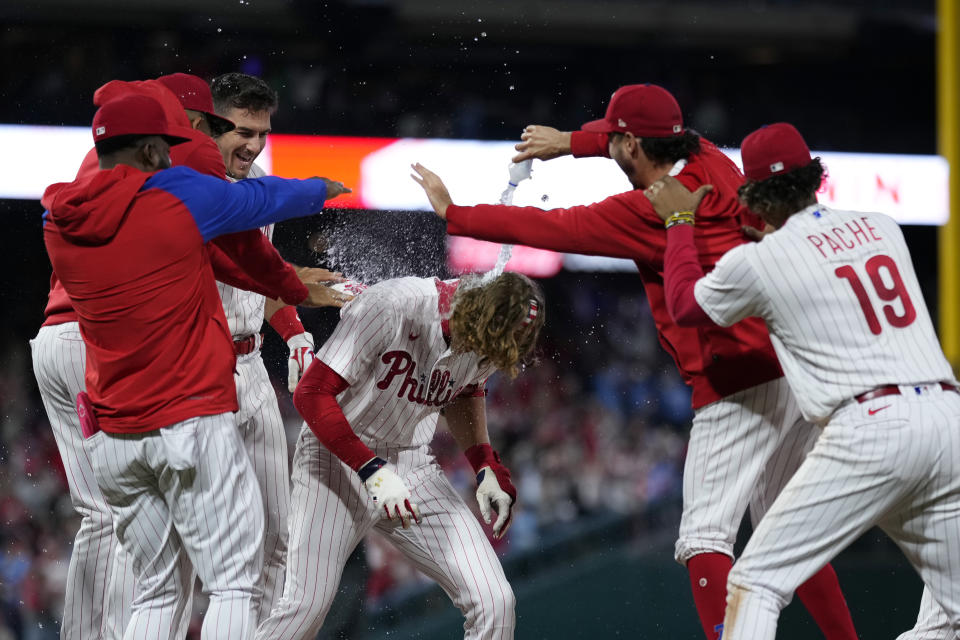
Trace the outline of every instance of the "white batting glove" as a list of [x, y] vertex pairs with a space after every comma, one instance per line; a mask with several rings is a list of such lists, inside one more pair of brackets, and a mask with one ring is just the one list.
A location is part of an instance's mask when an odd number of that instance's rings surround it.
[[387, 466], [381, 466], [378, 470], [367, 478], [364, 482], [364, 486], [374, 502], [382, 506], [386, 518], [391, 520], [398, 517], [404, 529], [410, 528], [411, 522], [420, 523], [420, 513], [418, 507], [410, 501], [411, 494], [402, 479]]
[[314, 353], [314, 344], [312, 334], [305, 332], [291, 337], [287, 342], [290, 353], [288, 364], [288, 390], [293, 393], [305, 372], [315, 358]]
[[478, 474], [478, 485], [476, 496], [484, 522], [490, 524], [493, 510], [496, 510], [497, 518], [493, 526], [494, 537], [498, 539], [504, 535], [510, 523], [514, 498], [501, 488], [496, 475], [489, 467], [483, 467]]

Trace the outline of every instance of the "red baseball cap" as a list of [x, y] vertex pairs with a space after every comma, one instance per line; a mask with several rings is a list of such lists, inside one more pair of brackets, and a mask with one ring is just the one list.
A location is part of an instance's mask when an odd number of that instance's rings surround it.
[[183, 108], [201, 112], [205, 114], [211, 121], [211, 127], [219, 135], [235, 128], [235, 123], [215, 113], [210, 87], [201, 77], [184, 73], [175, 73], [158, 77], [157, 80], [169, 88], [178, 98]]
[[115, 137], [129, 135], [156, 135], [164, 137], [171, 146], [190, 141], [189, 138], [173, 135], [176, 128], [169, 124], [162, 106], [157, 100], [143, 95], [127, 95], [107, 102], [99, 108], [93, 119], [92, 130], [95, 143]]
[[681, 134], [684, 130], [681, 110], [674, 96], [664, 88], [651, 84], [638, 84], [620, 87], [613, 93], [604, 118], [586, 123], [581, 127], [584, 131], [601, 133], [622, 132], [629, 132], [641, 137], [673, 137]]
[[750, 180], [759, 181], [809, 164], [812, 160], [808, 146], [797, 129], [789, 123], [775, 123], [760, 128], [749, 134], [743, 141], [741, 147], [741, 156], [745, 177]]

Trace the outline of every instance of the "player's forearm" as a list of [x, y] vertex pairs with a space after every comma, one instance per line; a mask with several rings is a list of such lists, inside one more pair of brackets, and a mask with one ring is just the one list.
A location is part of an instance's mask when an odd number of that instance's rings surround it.
[[694, 290], [696, 283], [704, 274], [698, 259], [698, 253], [694, 243], [693, 226], [685, 224], [678, 224], [667, 230], [667, 245], [664, 261], [664, 290], [668, 312], [678, 326], [701, 326], [714, 324], [696, 301]]
[[[632, 240], [621, 233], [605, 234], [596, 230], [608, 228], [608, 223], [598, 215], [590, 215], [588, 207], [577, 207], [545, 211], [534, 207], [520, 207], [501, 205], [484, 205], [466, 206], [450, 205], [447, 209], [447, 230], [449, 234], [508, 244], [520, 244], [536, 248], [564, 252], [627, 258], [635, 258], [639, 253]], [[594, 229], [585, 229], [590, 225], [595, 225]]]
[[447, 422], [448, 428], [462, 451], [466, 451], [475, 445], [489, 443], [489, 438], [485, 413], [485, 398], [481, 396], [462, 396], [444, 408], [444, 415]]
[[285, 303], [296, 305], [308, 297], [308, 291], [299, 278], [294, 268], [282, 258], [264, 234], [257, 230], [222, 235], [212, 241], [242, 272], [248, 285], [251, 279], [257, 288], [241, 287], [275, 299], [282, 299]]
[[572, 131], [570, 137], [570, 152], [575, 158], [588, 157], [605, 157], [609, 158], [608, 135], [601, 133], [595, 133], [583, 131]]
[[320, 360], [315, 360], [299, 383], [293, 397], [295, 406], [319, 441], [332, 453], [355, 471], [359, 471], [361, 467], [377, 455], [362, 442], [352, 429], [336, 399], [337, 395], [347, 389], [349, 385], [343, 378]]

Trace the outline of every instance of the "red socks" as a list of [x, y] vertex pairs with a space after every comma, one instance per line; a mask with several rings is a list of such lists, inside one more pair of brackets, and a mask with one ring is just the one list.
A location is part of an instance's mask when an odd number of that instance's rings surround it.
[[716, 640], [720, 638], [726, 605], [726, 592], [727, 578], [733, 563], [729, 556], [719, 553], [701, 553], [688, 560], [687, 564], [695, 606], [707, 639]]
[[[687, 564], [694, 601], [706, 638], [712, 640], [720, 639], [726, 604], [726, 589], [727, 579], [733, 561], [723, 553], [701, 553], [688, 560]], [[828, 564], [796, 590], [796, 594], [810, 613], [827, 640], [857, 640], [857, 635], [837, 578], [832, 566]]]
[[835, 572], [832, 565], [828, 564], [795, 590], [796, 594], [814, 619], [827, 640], [857, 640], [857, 636], [850, 613], [843, 595]]

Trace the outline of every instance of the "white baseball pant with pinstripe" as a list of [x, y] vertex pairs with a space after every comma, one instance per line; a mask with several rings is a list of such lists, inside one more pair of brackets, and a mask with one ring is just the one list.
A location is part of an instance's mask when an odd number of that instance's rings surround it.
[[187, 555], [210, 599], [201, 634], [203, 640], [252, 638], [255, 628], [256, 583], [262, 567], [263, 511], [255, 477], [230, 413], [189, 419], [151, 432], [119, 435], [99, 432], [84, 441], [84, 447], [90, 457], [98, 483], [112, 512], [118, 539], [130, 556], [138, 586], [124, 640], [163, 640], [177, 637], [176, 620], [180, 585], [178, 577]]
[[827, 424], [817, 444], [760, 523], [729, 576], [727, 613], [724, 625], [724, 640], [774, 640], [779, 612], [788, 603], [794, 590], [870, 527], [877, 523], [900, 547], [946, 613], [954, 633], [960, 630], [960, 553], [960, 419], [960, 394], [930, 384], [918, 387], [922, 392], [878, 397], [861, 404], [851, 401], [841, 406]]
[[258, 589], [262, 594], [255, 604], [257, 624], [266, 618], [281, 596], [286, 563], [290, 501], [290, 475], [286, 433], [278, 405], [276, 393], [267, 373], [260, 350], [238, 356], [234, 376], [236, 384], [239, 410], [234, 416], [236, 425], [256, 477], [265, 512], [264, 543], [264, 560], [262, 573], [258, 581]]
[[897, 637], [897, 640], [951, 640], [960, 637], [951, 630], [950, 621], [946, 613], [933, 597], [929, 587], [925, 586], [922, 595], [921, 603], [917, 621], [913, 628]]
[[[95, 478], [91, 461], [83, 447], [83, 439], [76, 411], [76, 395], [85, 389], [86, 349], [76, 321], [42, 327], [31, 343], [34, 372], [65, 470], [73, 506], [81, 517], [81, 524], [75, 538], [68, 569], [61, 634], [62, 640], [90, 640], [120, 638], [129, 620], [135, 588], [130, 558], [117, 541], [109, 508]], [[175, 616], [179, 637], [185, 637], [189, 625], [192, 597], [192, 573], [180, 572], [184, 585]]]
[[693, 422], [683, 476], [683, 510], [675, 556], [682, 565], [699, 553], [717, 552], [733, 557], [733, 548], [743, 515], [749, 503], [752, 523], [756, 525], [814, 445], [820, 429], [802, 417], [798, 404], [785, 379], [781, 378], [738, 392], [697, 410]]
[[357, 474], [322, 446], [305, 424], [301, 431], [294, 457], [291, 536], [284, 595], [268, 620], [259, 626], [257, 640], [312, 639], [320, 628], [335, 596], [347, 557], [371, 530], [379, 531], [421, 571], [438, 583], [464, 615], [465, 639], [506, 640], [513, 638], [515, 623], [515, 598], [499, 561], [477, 519], [445, 477], [426, 445], [406, 448], [375, 448], [375, 454], [388, 460], [410, 490], [421, 511], [421, 522], [406, 530], [382, 518], [381, 510], [371, 502]]

